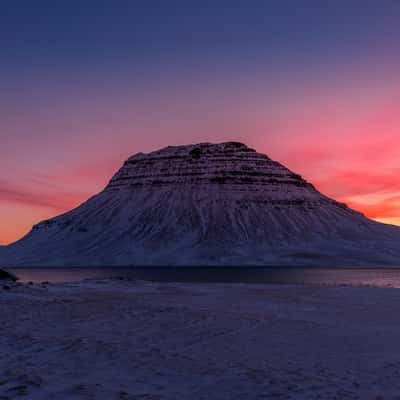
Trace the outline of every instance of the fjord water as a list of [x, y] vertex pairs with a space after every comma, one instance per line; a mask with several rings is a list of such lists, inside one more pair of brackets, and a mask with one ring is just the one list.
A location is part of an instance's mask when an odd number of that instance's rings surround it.
[[260, 284], [265, 283], [288, 284], [372, 286], [400, 288], [400, 268], [340, 268], [270, 267], [266, 268], [252, 267], [134, 267], [72, 268], [68, 267], [40, 268], [34, 267], [32, 268], [8, 268], [7, 270], [15, 274], [21, 282], [25, 283], [29, 282], [38, 283], [46, 281], [51, 283], [68, 282], [76, 282], [88, 279], [98, 279], [115, 278], [161, 282], [170, 282], [247, 283]]

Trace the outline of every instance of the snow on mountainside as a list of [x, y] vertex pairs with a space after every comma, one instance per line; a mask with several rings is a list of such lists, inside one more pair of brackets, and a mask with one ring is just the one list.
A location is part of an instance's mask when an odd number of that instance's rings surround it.
[[228, 142], [219, 144], [202, 143], [194, 145], [169, 147], [147, 154], [139, 153], [129, 158], [111, 180], [104, 190], [70, 212], [37, 224], [27, 236], [0, 251], [0, 263], [7, 265], [208, 265], [358, 265], [384, 264], [400, 265], [400, 228], [375, 222], [318, 192], [312, 185], [280, 164], [240, 143]]

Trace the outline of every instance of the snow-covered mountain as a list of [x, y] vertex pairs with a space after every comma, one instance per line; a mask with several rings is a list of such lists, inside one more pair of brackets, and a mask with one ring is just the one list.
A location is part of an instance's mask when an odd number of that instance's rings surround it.
[[241, 143], [227, 142], [219, 144], [202, 143], [194, 145], [169, 147], [147, 154], [139, 153], [129, 158], [111, 180], [103, 191], [88, 200], [76, 209], [36, 225], [29, 234], [17, 242], [0, 250], [0, 265], [75, 265], [321, 265], [400, 265], [400, 228], [369, 220], [361, 214], [321, 194], [309, 183], [280, 164]]

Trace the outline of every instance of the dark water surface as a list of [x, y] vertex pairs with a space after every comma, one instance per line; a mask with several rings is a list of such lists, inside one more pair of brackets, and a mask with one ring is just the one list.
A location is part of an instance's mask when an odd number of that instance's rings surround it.
[[81, 268], [66, 268], [62, 267], [48, 268], [38, 268], [6, 268], [11, 272], [18, 276], [21, 282], [31, 282], [38, 283], [46, 281], [54, 283], [59, 282], [72, 282], [87, 279], [122, 278], [162, 282], [215, 282], [238, 283], [261, 283], [294, 284], [346, 285], [359, 286], [369, 285], [371, 286], [400, 288], [400, 268], [334, 268], [323, 268], [271, 267], [267, 268], [257, 267], [186, 267], [160, 267], [126, 268], [117, 267], [99, 268], [95, 267]]

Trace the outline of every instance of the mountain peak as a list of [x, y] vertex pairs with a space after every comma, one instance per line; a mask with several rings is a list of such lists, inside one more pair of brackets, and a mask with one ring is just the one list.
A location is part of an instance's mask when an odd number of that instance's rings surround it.
[[207, 143], [167, 147], [146, 154], [140, 153], [128, 158], [103, 191], [93, 197], [77, 208], [67, 213], [37, 224], [27, 236], [16, 243], [0, 250], [0, 261], [7, 265], [232, 265], [339, 265], [396, 264], [400, 256], [400, 229], [378, 223], [318, 192], [313, 185], [281, 164], [239, 142], [226, 142], [217, 144]]
[[203, 143], [179, 146], [170, 146], [146, 154], [138, 153], [128, 159], [107, 186], [107, 190], [120, 188], [149, 186], [156, 187], [178, 184], [193, 185], [225, 185], [230, 184], [233, 191], [244, 185], [260, 186], [277, 183], [279, 181], [298, 186], [311, 186], [298, 175], [293, 173], [278, 163], [239, 142], [224, 142], [219, 144]]
[[231, 141], [229, 142], [216, 143], [204, 142], [193, 144], [183, 145], [169, 146], [153, 151], [149, 153], [144, 153], [140, 152], [130, 157], [127, 161], [138, 158], [164, 156], [171, 155], [182, 155], [186, 154], [197, 155], [215, 153], [232, 152], [230, 153], [251, 152], [255, 152], [255, 150], [248, 147], [246, 144], [238, 142]]

